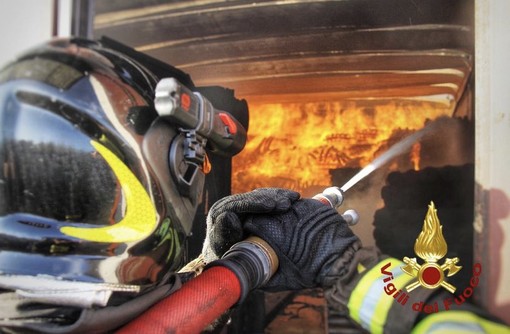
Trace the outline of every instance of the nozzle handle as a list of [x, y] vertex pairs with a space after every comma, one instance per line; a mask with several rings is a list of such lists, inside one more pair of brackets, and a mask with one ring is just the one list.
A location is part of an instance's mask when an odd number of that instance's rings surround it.
[[352, 226], [357, 224], [359, 220], [359, 215], [356, 210], [350, 209], [346, 211], [342, 215], [342, 216], [347, 223], [348, 225]]

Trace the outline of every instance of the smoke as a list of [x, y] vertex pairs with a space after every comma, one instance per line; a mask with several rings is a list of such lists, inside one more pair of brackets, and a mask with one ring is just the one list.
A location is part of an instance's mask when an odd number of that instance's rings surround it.
[[402, 140], [397, 143], [366, 166], [362, 170], [349, 180], [346, 184], [341, 187], [341, 190], [345, 192], [346, 191], [377, 169], [381, 167], [389, 162], [395, 158], [407, 152], [411, 149], [412, 145], [421, 139], [432, 131], [435, 123], [431, 122], [420, 130], [406, 137]]
[[381, 196], [381, 191], [385, 184], [387, 176], [395, 166], [390, 164], [410, 150], [414, 143], [419, 142], [421, 146], [420, 155], [420, 168], [433, 167], [456, 166], [473, 163], [474, 159], [474, 146], [473, 123], [467, 119], [443, 117], [425, 122], [425, 126], [420, 130], [411, 134], [392, 146], [349, 180], [342, 188], [343, 192], [357, 185], [353, 189], [347, 192], [343, 208], [354, 208], [360, 214], [360, 223], [351, 229], [359, 236], [364, 244], [368, 246], [373, 245], [373, 226], [370, 221], [376, 211], [384, 206], [384, 202]]
[[446, 117], [442, 117], [435, 120], [427, 122], [423, 128], [406, 137], [402, 140], [392, 146], [386, 151], [366, 166], [341, 187], [341, 191], [346, 191], [377, 169], [383, 166], [402, 154], [409, 152], [413, 145], [417, 142], [422, 141], [425, 147], [424, 152], [428, 152], [424, 160], [428, 160], [428, 166], [447, 165], [459, 165], [473, 161], [473, 137], [468, 127], [471, 122], [467, 122], [460, 119]]
[[423, 167], [432, 167], [457, 166], [470, 163], [474, 163], [474, 123], [466, 118], [460, 118], [442, 117], [430, 122], [426, 125], [433, 130], [431, 134], [424, 137], [421, 143], [421, 159]]

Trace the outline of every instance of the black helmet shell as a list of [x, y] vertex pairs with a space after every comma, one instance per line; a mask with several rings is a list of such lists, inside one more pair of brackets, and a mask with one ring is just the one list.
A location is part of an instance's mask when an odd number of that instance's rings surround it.
[[[11, 275], [46, 275], [76, 281], [124, 284], [155, 285], [181, 265], [184, 238], [191, 229], [190, 225], [201, 196], [200, 190], [192, 191], [185, 196], [179, 193], [168, 171], [168, 151], [172, 141], [180, 135], [177, 127], [157, 120], [152, 101], [155, 86], [159, 78], [136, 61], [99, 43], [78, 39], [57, 39], [24, 55], [0, 71], [0, 162], [3, 167], [0, 171], [0, 273]], [[201, 189], [203, 178], [199, 178], [195, 189]]]

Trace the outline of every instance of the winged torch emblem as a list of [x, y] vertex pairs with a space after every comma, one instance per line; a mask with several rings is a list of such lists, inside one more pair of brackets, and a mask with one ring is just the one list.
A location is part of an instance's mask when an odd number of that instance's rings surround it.
[[428, 211], [426, 215], [422, 229], [415, 243], [414, 248], [415, 254], [426, 262], [420, 265], [415, 258], [404, 257], [403, 261], [406, 265], [402, 267], [403, 272], [418, 279], [406, 286], [406, 290], [410, 292], [420, 286], [429, 289], [434, 289], [441, 286], [453, 294], [457, 288], [446, 281], [445, 276], [450, 277], [456, 274], [463, 266], [456, 266], [459, 261], [459, 257], [450, 258], [446, 258], [442, 265], [437, 262], [447, 254], [447, 244], [442, 233], [442, 227], [437, 215], [437, 211], [433, 202], [428, 205]]

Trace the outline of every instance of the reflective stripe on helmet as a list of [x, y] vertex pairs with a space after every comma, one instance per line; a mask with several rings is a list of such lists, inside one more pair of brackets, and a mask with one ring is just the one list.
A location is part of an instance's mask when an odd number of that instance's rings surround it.
[[[349, 299], [348, 306], [351, 317], [363, 327], [373, 333], [383, 333], [384, 327], [388, 313], [392, 304], [396, 301], [393, 297], [385, 293], [384, 287], [390, 283], [394, 285], [397, 290], [403, 289], [407, 282], [413, 278], [404, 274], [400, 268], [404, 263], [399, 260], [392, 258], [384, 260], [370, 269], [362, 278], [353, 291]], [[391, 262], [391, 265], [384, 270], [392, 272], [393, 277], [391, 281], [383, 282], [387, 277], [380, 272], [384, 264]]]
[[126, 165], [114, 154], [107, 148], [101, 144], [95, 141], [91, 141], [91, 145], [100, 153], [112, 169], [120, 184], [126, 201], [126, 214], [119, 222], [110, 226], [97, 227], [95, 226], [65, 226], [60, 229], [63, 234], [85, 240], [90, 241], [116, 243], [126, 242], [140, 240], [150, 235], [156, 227], [157, 223], [157, 219], [156, 210], [150, 198], [145, 189], [136, 177]]
[[412, 334], [451, 333], [453, 334], [458, 333], [466, 334], [483, 333], [491, 334], [496, 333], [510, 333], [509, 327], [502, 324], [496, 323], [480, 317], [468, 311], [461, 311], [449, 310], [429, 315], [418, 323], [416, 327], [413, 329]]

